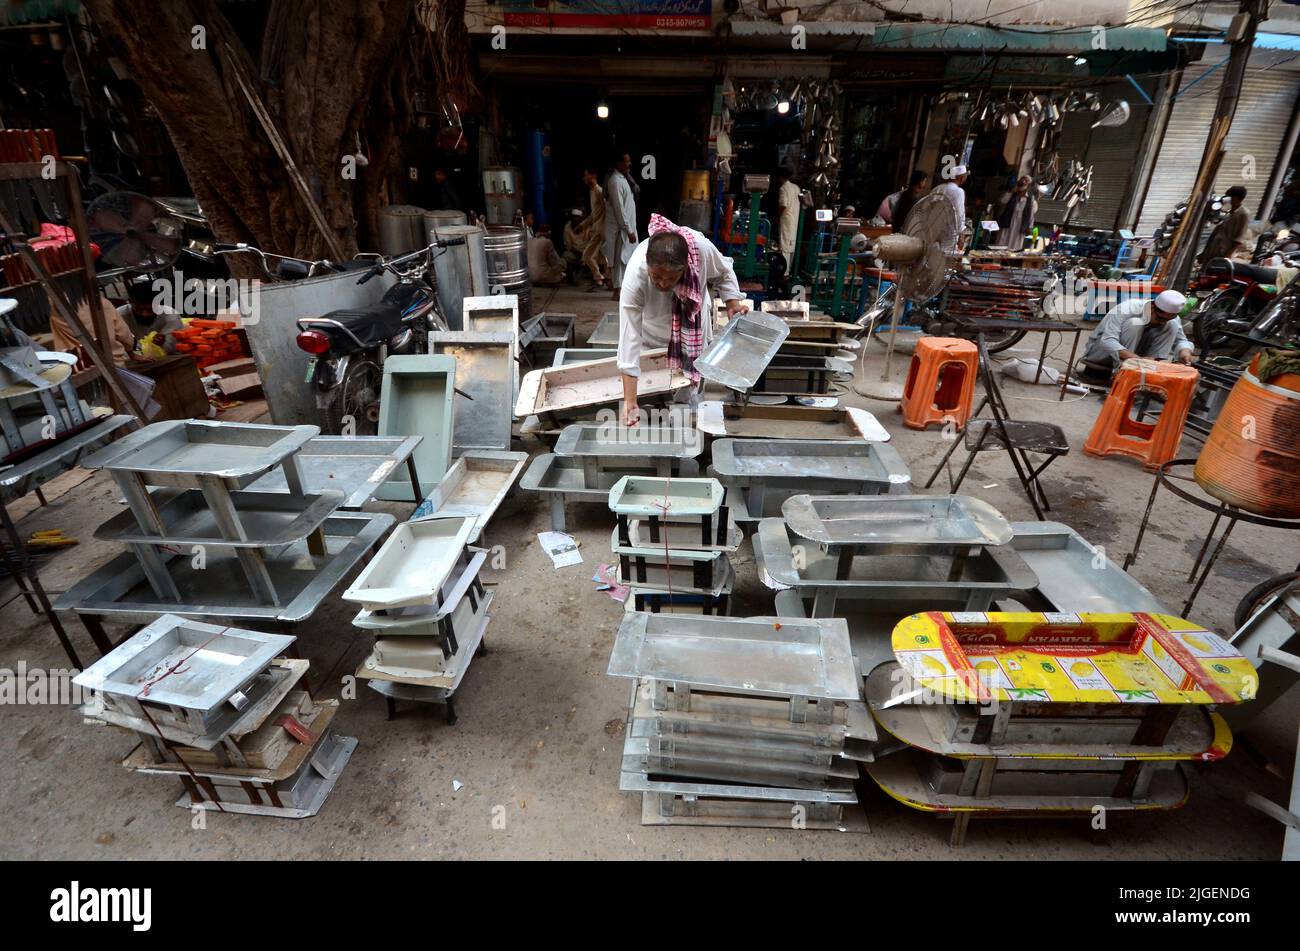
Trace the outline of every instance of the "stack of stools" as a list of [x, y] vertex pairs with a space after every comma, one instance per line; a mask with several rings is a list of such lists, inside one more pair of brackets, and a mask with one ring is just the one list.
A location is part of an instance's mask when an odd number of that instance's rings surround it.
[[919, 339], [910, 362], [900, 406], [904, 424], [912, 429], [925, 429], [930, 425], [951, 423], [959, 429], [964, 426], [971, 413], [974, 390], [978, 371], [978, 349], [974, 343], [964, 339], [926, 336]]
[[483, 586], [479, 577], [487, 552], [467, 545], [477, 520], [473, 517], [442, 517], [400, 524], [342, 597], [362, 607], [352, 624], [376, 636], [373, 648], [355, 674], [386, 699], [389, 719], [395, 717], [397, 700], [443, 704], [449, 725], [458, 720], [452, 700], [473, 658], [486, 651], [484, 639], [492, 596]]
[[893, 798], [913, 808], [956, 820], [952, 844], [960, 844], [972, 816], [1057, 816], [1154, 811], [1178, 808], [1188, 799], [1188, 780], [1181, 763], [1216, 761], [1228, 755], [1232, 737], [1225, 720], [1212, 710], [1253, 698], [1258, 679], [1251, 662], [1215, 633], [1172, 615], [1148, 613], [949, 613], [934, 611], [906, 616], [893, 630], [892, 645], [896, 661], [877, 666], [866, 679], [866, 697], [880, 728], [902, 747], [867, 764], [866, 772]]
[[90, 692], [90, 700], [79, 710], [88, 720], [135, 734], [141, 741], [122, 763], [134, 773], [178, 778], [186, 792], [176, 804], [186, 808], [296, 818], [315, 815], [335, 785], [358, 740], [334, 734], [332, 724], [339, 702], [313, 700], [305, 683], [308, 661], [280, 657], [295, 638], [197, 622], [166, 613], [74, 678], [73, 683]]
[[626, 604], [629, 611], [717, 614], [726, 615], [735, 577], [730, 557], [744, 538], [724, 502], [725, 490], [716, 479], [675, 479], [655, 477], [624, 476], [609, 491], [609, 506], [618, 518], [610, 546], [618, 562], [618, 581], [631, 589]]
[[607, 673], [633, 680], [621, 768], [620, 790], [642, 794], [642, 824], [727, 825], [779, 828], [845, 828], [844, 808], [858, 802], [853, 786], [860, 762], [870, 761], [877, 736], [870, 715], [860, 696], [861, 685], [851, 653], [846, 622], [840, 619], [730, 618], [684, 617], [626, 613], [616, 636]]
[[[1117, 454], [1136, 458], [1148, 469], [1156, 469], [1175, 457], [1200, 374], [1193, 367], [1141, 358], [1124, 360], [1113, 379], [1106, 399], [1084, 447], [1085, 454], [1101, 457]], [[1157, 419], [1152, 424], [1132, 417], [1134, 401], [1144, 395], [1161, 397], [1164, 402]]]

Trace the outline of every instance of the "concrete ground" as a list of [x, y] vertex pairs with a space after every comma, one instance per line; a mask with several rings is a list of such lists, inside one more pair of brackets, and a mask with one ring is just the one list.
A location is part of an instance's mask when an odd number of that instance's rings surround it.
[[[508, 565], [497, 573], [488, 654], [474, 662], [457, 696], [460, 723], [449, 728], [437, 709], [408, 705], [389, 723], [381, 699], [363, 686], [341, 706], [335, 729], [361, 742], [321, 815], [301, 821], [208, 813], [205, 829], [193, 829], [190, 813], [174, 806], [181, 788], [170, 779], [131, 776], [117, 764], [134, 743], [120, 732], [87, 726], [69, 706], [0, 707], [0, 757], [9, 764], [0, 783], [0, 855], [9, 858], [786, 858], [1277, 859], [1282, 827], [1241, 802], [1247, 790], [1284, 801], [1298, 713], [1292, 696], [1261, 718], [1252, 733], [1256, 755], [1239, 742], [1227, 761], [1193, 768], [1191, 799], [1184, 809], [1165, 814], [1111, 818], [1107, 831], [1092, 831], [1086, 819], [976, 821], [962, 850], [950, 850], [946, 822], [898, 805], [865, 779], [859, 789], [870, 834], [640, 826], [641, 800], [617, 789], [628, 685], [604, 674], [622, 606], [594, 589], [590, 575], [609, 558], [610, 514], [598, 506], [569, 506], [569, 530], [582, 541], [583, 565], [555, 570], [537, 544], [536, 533], [550, 528], [547, 507], [516, 488], [497, 514], [483, 542], [504, 547]], [[1009, 383], [1005, 387], [1015, 416], [1059, 422], [1068, 434], [1073, 451], [1053, 465], [1045, 481], [1055, 515], [1120, 562], [1131, 548], [1152, 481], [1134, 462], [1089, 458], [1080, 449], [1100, 405], [1096, 397], [1056, 404], [1048, 388]], [[53, 557], [42, 574], [47, 589], [61, 591], [116, 553], [91, 533], [122, 505], [112, 484], [98, 474], [20, 521], [22, 532], [59, 527], [82, 543]], [[1296, 564], [1297, 542], [1280, 531], [1239, 528], [1191, 613], [1199, 623], [1227, 632], [1237, 600], [1256, 582]], [[1208, 527], [1208, 515], [1167, 497], [1159, 504], [1134, 575], [1176, 612], [1187, 594], [1186, 574]], [[348, 624], [353, 610], [334, 597], [298, 633], [318, 696], [337, 697], [371, 640]], [[0, 668], [62, 667], [67, 663], [49, 627], [19, 600], [0, 610]], [[947, 446], [938, 433], [905, 430], [894, 406], [849, 395], [845, 401], [875, 412], [921, 484]], [[1004, 454], [987, 453], [962, 489], [986, 499], [1014, 521], [1034, 517]], [[604, 294], [538, 288], [534, 308], [579, 313], [579, 342], [611, 303]], [[747, 544], [737, 556], [737, 614], [772, 613], [771, 595], [758, 582]], [[85, 632], [70, 618], [68, 626], [84, 656], [94, 656]], [[874, 356], [859, 379], [879, 378], [881, 361]], [[410, 506], [379, 505], [403, 518]], [[1063, 360], [1068, 343], [1053, 350]]]

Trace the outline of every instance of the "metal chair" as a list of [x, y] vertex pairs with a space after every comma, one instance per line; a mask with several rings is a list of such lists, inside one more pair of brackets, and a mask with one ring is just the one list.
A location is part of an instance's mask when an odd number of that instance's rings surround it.
[[[1051, 423], [1010, 419], [1005, 401], [993, 373], [982, 333], [977, 333], [979, 374], [985, 389], [984, 396], [966, 425], [963, 440], [968, 454], [955, 481], [950, 477], [950, 492], [957, 493], [977, 454], [982, 451], [1000, 450], [1008, 453], [1018, 478], [1039, 520], [1045, 520], [1044, 511], [1050, 511], [1050, 504], [1041, 485], [1040, 476], [1056, 458], [1069, 454], [1069, 445], [1061, 427]], [[940, 471], [944, 469], [959, 444], [955, 439], [925, 484], [925, 489], [932, 486]], [[1037, 465], [1029, 457], [1030, 453], [1047, 457]], [[980, 416], [987, 407], [990, 416]]]

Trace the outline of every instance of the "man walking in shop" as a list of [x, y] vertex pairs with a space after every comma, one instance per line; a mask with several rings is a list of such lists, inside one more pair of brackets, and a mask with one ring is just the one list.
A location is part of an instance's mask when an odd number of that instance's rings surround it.
[[1217, 258], [1237, 258], [1249, 261], [1250, 255], [1249, 235], [1250, 215], [1243, 204], [1248, 191], [1239, 184], [1228, 189], [1226, 196], [1229, 200], [1231, 209], [1229, 215], [1215, 227], [1202, 255], [1202, 262], [1208, 262]]
[[606, 238], [606, 220], [607, 216], [604, 192], [599, 182], [598, 175], [594, 168], [589, 168], [583, 171], [583, 181], [589, 190], [590, 213], [577, 227], [580, 237], [583, 241], [581, 252], [581, 261], [591, 272], [593, 283], [589, 290], [595, 290], [597, 286], [609, 286], [604, 271], [609, 265], [604, 253]]
[[618, 299], [627, 259], [637, 242], [635, 194], [630, 180], [631, 160], [630, 155], [623, 153], [618, 159], [605, 184], [606, 215], [605, 220], [605, 251], [610, 271], [611, 285], [614, 299]]
[[741, 293], [731, 259], [723, 255], [704, 234], [654, 214], [649, 223], [650, 238], [636, 246], [631, 254], [620, 296], [617, 364], [622, 375], [624, 398], [623, 424], [633, 426], [639, 421], [638, 390], [642, 349], [666, 347], [669, 366], [690, 378], [694, 385], [687, 391], [693, 402], [701, 378], [693, 363], [711, 338], [714, 297], [725, 302], [728, 318], [749, 308]]
[[1015, 251], [1023, 249], [1026, 238], [1033, 228], [1038, 208], [1037, 199], [1033, 192], [1031, 178], [1026, 175], [1019, 178], [1014, 189], [1003, 196], [1001, 210], [997, 218], [999, 229], [997, 236], [999, 246]]
[[929, 177], [927, 173], [918, 169], [913, 172], [910, 179], [908, 188], [902, 191], [892, 210], [892, 227], [895, 232], [903, 233], [906, 222], [907, 216], [914, 205], [926, 192], [928, 185]]
[[1186, 302], [1185, 295], [1173, 290], [1165, 290], [1153, 300], [1135, 299], [1123, 302], [1110, 310], [1090, 336], [1085, 353], [1077, 369], [1081, 377], [1094, 382], [1106, 382], [1124, 360], [1140, 357], [1155, 360], [1173, 360], [1184, 365], [1192, 362], [1193, 345], [1185, 335], [1179, 315]]
[[785, 273], [788, 278], [792, 273], [792, 264], [797, 238], [799, 215], [801, 204], [799, 187], [790, 180], [790, 173], [784, 169], [777, 171], [777, 180], [779, 184], [777, 195], [779, 218], [778, 245], [785, 262]]
[[951, 208], [950, 223], [941, 240], [941, 248], [947, 255], [954, 255], [960, 252], [965, 222], [966, 197], [963, 186], [969, 174], [966, 165], [956, 165], [952, 170], [950, 179], [936, 186], [931, 193], [945, 196]]

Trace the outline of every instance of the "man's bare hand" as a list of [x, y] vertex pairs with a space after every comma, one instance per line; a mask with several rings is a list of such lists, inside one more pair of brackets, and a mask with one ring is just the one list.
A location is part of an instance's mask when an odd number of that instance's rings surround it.
[[638, 403], [635, 402], [625, 403], [623, 418], [624, 425], [630, 427], [638, 425], [640, 418], [640, 411]]
[[750, 311], [750, 306], [748, 301], [741, 299], [734, 299], [725, 302], [727, 314], [729, 320], [739, 313]]
[[1175, 356], [1175, 361], [1183, 365], [1190, 365], [1193, 361], [1193, 354], [1191, 350], [1182, 350]]

